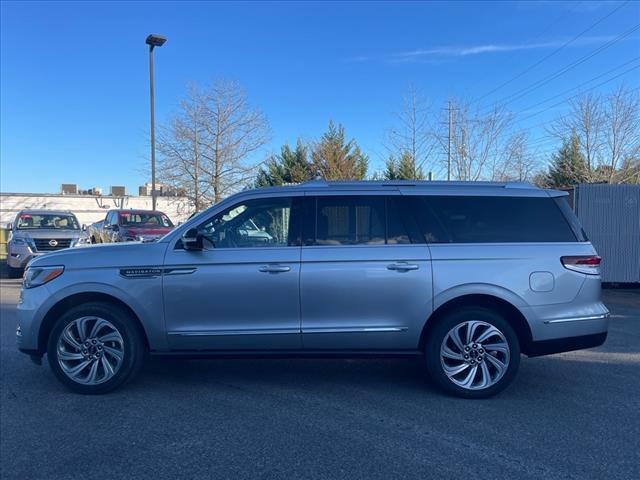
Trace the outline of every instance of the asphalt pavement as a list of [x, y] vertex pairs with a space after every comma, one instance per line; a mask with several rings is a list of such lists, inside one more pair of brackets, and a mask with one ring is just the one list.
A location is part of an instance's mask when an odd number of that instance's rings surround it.
[[123, 389], [104, 396], [82, 396], [68, 392], [55, 378], [46, 363], [38, 367], [15, 349], [15, 306], [19, 291], [19, 280], [0, 279], [0, 478], [5, 479], [109, 478], [410, 479], [415, 478], [462, 479], [639, 479], [638, 447], [640, 439], [640, 290], [605, 290], [605, 301], [613, 314], [608, 342], [596, 349], [523, 360], [515, 383], [497, 397], [476, 402], [445, 396], [426, 380], [419, 360], [149, 360], [138, 378]]

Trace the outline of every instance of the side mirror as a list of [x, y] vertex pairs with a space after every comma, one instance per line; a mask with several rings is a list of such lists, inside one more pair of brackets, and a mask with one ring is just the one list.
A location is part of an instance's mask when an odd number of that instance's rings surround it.
[[191, 228], [184, 233], [181, 238], [183, 247], [185, 250], [198, 251], [203, 249], [203, 241], [202, 234], [198, 232], [197, 228]]
[[87, 226], [86, 224], [82, 224], [82, 231], [87, 231]]
[[13, 229], [13, 225], [10, 221], [6, 226], [7, 230], [11, 230]]

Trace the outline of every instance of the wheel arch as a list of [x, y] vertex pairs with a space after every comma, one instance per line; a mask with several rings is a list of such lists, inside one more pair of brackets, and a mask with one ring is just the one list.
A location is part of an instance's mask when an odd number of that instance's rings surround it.
[[120, 308], [131, 316], [140, 332], [144, 341], [146, 349], [149, 349], [149, 341], [147, 333], [141, 320], [134, 310], [122, 300], [112, 295], [101, 292], [92, 291], [72, 294], [57, 301], [48, 311], [44, 317], [41, 324], [38, 335], [38, 352], [42, 354], [46, 352], [48, 339], [56, 320], [63, 314], [72, 307], [92, 302], [97, 302], [115, 305]]
[[431, 331], [441, 318], [445, 317], [450, 312], [461, 307], [481, 307], [490, 309], [500, 314], [513, 328], [518, 338], [522, 353], [527, 354], [532, 342], [532, 333], [528, 321], [522, 312], [511, 302], [495, 295], [484, 293], [476, 293], [474, 294], [466, 294], [455, 297], [448, 300], [438, 306], [429, 317], [424, 326], [420, 336], [419, 347], [422, 350]]

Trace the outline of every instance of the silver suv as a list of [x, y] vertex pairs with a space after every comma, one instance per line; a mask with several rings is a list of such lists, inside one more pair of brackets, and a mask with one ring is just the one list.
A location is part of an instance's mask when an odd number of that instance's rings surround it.
[[515, 378], [521, 355], [535, 356], [601, 345], [607, 336], [608, 311], [600, 300], [599, 259], [560, 192], [511, 183], [379, 182], [331, 183], [316, 181], [296, 186], [261, 189], [239, 193], [197, 215], [154, 243], [99, 245], [78, 251], [68, 250], [35, 259], [26, 271], [18, 312], [17, 345], [38, 363], [45, 352], [56, 376], [71, 389], [87, 394], [110, 391], [135, 376], [147, 351], [153, 355], [208, 356], [422, 356], [433, 381], [447, 392], [464, 397], [485, 397], [501, 391]]
[[7, 246], [7, 264], [10, 277], [15, 278], [20, 276], [24, 268], [32, 258], [50, 252], [89, 243], [88, 237], [81, 227], [75, 215], [69, 211], [39, 210], [29, 209], [31, 210], [21, 210], [16, 216], [14, 222], [7, 225], [10, 234]]

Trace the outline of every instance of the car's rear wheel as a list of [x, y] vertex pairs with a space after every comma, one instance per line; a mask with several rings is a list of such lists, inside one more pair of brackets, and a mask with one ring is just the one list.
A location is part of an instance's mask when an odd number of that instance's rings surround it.
[[52, 329], [48, 343], [47, 354], [50, 366], [60, 381], [75, 392], [86, 394], [97, 394], [109, 392], [132, 378], [140, 369], [144, 354], [144, 344], [141, 332], [134, 318], [127, 312], [115, 305], [100, 302], [81, 304], [69, 310], [58, 319]]
[[513, 381], [519, 367], [520, 351], [518, 339], [512, 327], [502, 316], [488, 309], [480, 307], [462, 307], [440, 318], [427, 339], [425, 355], [430, 376], [441, 388], [454, 395], [466, 398], [485, 398], [496, 394], [504, 389]]

